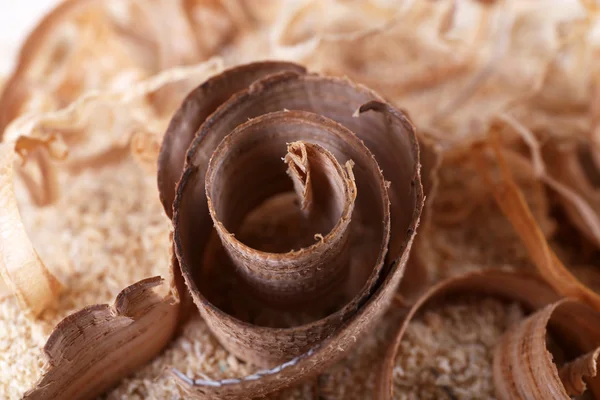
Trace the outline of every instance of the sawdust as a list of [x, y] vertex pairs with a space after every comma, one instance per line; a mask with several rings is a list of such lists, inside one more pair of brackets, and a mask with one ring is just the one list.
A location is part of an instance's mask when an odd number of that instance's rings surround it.
[[522, 318], [525, 313], [517, 303], [506, 304], [493, 298], [469, 297], [460, 300], [429, 307], [412, 320], [407, 329], [394, 370], [394, 391], [396, 399], [468, 399], [472, 398], [487, 399], [495, 398], [492, 373], [493, 352], [495, 345], [507, 328]]
[[174, 367], [191, 376], [206, 374], [212, 377], [221, 379], [237, 377], [241, 374], [249, 374], [253, 372], [253, 367], [239, 361], [225, 350], [212, 335], [206, 324], [198, 316], [194, 316], [185, 326], [180, 336], [165, 350], [163, 354], [148, 365], [138, 371], [131, 377], [126, 379], [114, 390], [105, 397], [108, 400], [125, 399], [144, 399], [151, 398], [158, 399], [179, 398], [180, 394], [174, 382], [170, 379], [166, 370], [169, 367]]
[[43, 365], [43, 360], [40, 350], [48, 337], [22, 313], [14, 297], [10, 297], [3, 300], [0, 304], [0, 376], [0, 392], [5, 399], [19, 399], [26, 390], [30, 389], [32, 385], [40, 375], [40, 371]]
[[383, 319], [373, 329], [371, 333], [362, 338], [357, 338], [358, 346], [350, 352], [346, 359], [332, 367], [320, 375], [317, 381], [319, 398], [330, 400], [337, 399], [350, 399], [355, 400], [371, 398], [377, 384], [378, 367], [387, 350], [388, 345], [399, 325], [406, 310], [396, 306], [392, 306]]

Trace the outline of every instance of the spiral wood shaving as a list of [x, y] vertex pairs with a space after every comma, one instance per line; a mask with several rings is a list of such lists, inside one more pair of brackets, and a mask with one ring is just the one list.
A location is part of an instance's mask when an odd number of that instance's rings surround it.
[[[183, 277], [200, 312], [223, 345], [241, 359], [269, 368], [251, 376], [221, 381], [189, 378], [174, 370], [175, 375], [188, 392], [201, 395], [225, 397], [262, 395], [286, 386], [318, 371], [342, 357], [348, 349], [386, 310], [401, 279], [423, 204], [418, 149], [414, 129], [406, 117], [371, 91], [348, 81], [305, 73], [301, 67], [291, 64], [266, 62], [246, 65], [228, 71], [208, 81], [189, 95], [171, 122], [164, 141], [159, 164], [159, 184], [165, 209], [169, 212], [171, 192], [177, 193], [172, 204], [175, 248]], [[296, 251], [276, 253], [260, 251], [241, 242], [235, 237], [245, 215], [276, 194], [295, 188], [308, 219], [315, 222], [316, 242]], [[263, 326], [253, 323], [251, 311], [241, 310], [240, 305], [255, 301], [263, 308], [273, 307], [275, 315], [288, 309], [309, 313], [308, 322], [285, 326]], [[230, 284], [227, 301], [240, 304], [218, 306], [218, 293], [213, 293], [219, 276], [230, 274], [240, 278]], [[212, 258], [221, 245], [232, 265], [228, 266]], [[360, 248], [356, 243], [369, 234], [371, 246]], [[184, 170], [174, 191], [175, 175]]]

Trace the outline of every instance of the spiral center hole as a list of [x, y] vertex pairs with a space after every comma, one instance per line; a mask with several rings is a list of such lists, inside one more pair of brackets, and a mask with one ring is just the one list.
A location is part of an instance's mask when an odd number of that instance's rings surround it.
[[224, 156], [215, 169], [215, 174], [218, 178], [211, 189], [211, 196], [216, 214], [227, 230], [241, 242], [257, 250], [274, 253], [283, 253], [307, 247], [315, 243], [331, 231], [342, 215], [344, 202], [343, 188], [318, 165], [311, 169], [310, 175], [298, 168], [296, 170], [304, 184], [310, 179], [312, 194], [311, 212], [302, 209], [298, 190], [294, 191], [293, 181], [287, 173], [288, 164], [281, 159], [286, 154], [287, 144], [286, 138], [272, 138], [258, 142], [250, 140], [242, 140]]

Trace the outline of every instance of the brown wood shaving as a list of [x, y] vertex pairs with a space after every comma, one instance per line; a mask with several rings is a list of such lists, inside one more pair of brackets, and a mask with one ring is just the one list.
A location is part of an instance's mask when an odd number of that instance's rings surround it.
[[[593, 396], [597, 398], [600, 388], [600, 378], [596, 375], [595, 360], [600, 342], [600, 315], [582, 303], [567, 300], [563, 300], [547, 306], [525, 319], [506, 333], [496, 348], [494, 356], [494, 378], [496, 389], [496, 394], [499, 399], [529, 398], [534, 399], [568, 399], [585, 391], [587, 383]], [[583, 354], [581, 359], [577, 359], [562, 366], [560, 372], [552, 355], [547, 349], [547, 326], [568, 345], [569, 351], [578, 355]], [[587, 364], [593, 363], [591, 369]]]
[[474, 153], [480, 167], [480, 171], [486, 176], [486, 180], [493, 192], [498, 204], [527, 248], [531, 258], [539, 272], [557, 292], [563, 295], [581, 300], [596, 309], [600, 309], [600, 295], [579, 282], [576, 278], [562, 263], [551, 248], [532, 215], [530, 210], [521, 193], [514, 181], [505, 161], [498, 141], [495, 139], [492, 144], [501, 173], [500, 182], [493, 182], [487, 172], [488, 168], [480, 150], [476, 150]]
[[587, 388], [584, 377], [595, 377], [597, 374], [597, 367], [598, 357], [600, 353], [600, 347], [562, 366], [559, 371], [559, 376], [569, 396], [575, 396], [582, 395]]
[[[246, 82], [247, 86], [222, 104], [204, 122], [196, 116], [209, 114], [198, 110], [196, 92], [189, 96], [169, 127], [166, 138], [188, 138], [189, 145], [182, 177], [177, 186], [173, 209], [175, 247], [183, 276], [202, 315], [223, 345], [240, 358], [270, 368], [249, 376], [226, 380], [191, 379], [176, 371], [175, 375], [188, 394], [200, 397], [233, 397], [265, 394], [286, 386], [320, 370], [342, 357], [354, 338], [361, 336], [368, 325], [379, 317], [391, 301], [403, 269], [421, 209], [423, 198], [419, 174], [418, 149], [413, 129], [405, 116], [385, 103], [374, 93], [347, 81], [304, 74], [299, 67], [256, 62], [226, 72], [213, 80], [227, 88], [238, 86], [237, 80]], [[245, 245], [234, 236], [243, 216], [273, 195], [292, 188], [277, 155], [293, 140], [303, 145], [311, 170], [314, 212], [319, 211], [331, 221], [325, 239], [300, 250], [275, 254], [263, 253]], [[252, 323], [251, 314], [239, 312], [239, 307], [254, 300], [257, 292], [265, 305], [295, 302], [313, 314], [307, 322], [298, 321], [282, 330]], [[236, 296], [226, 298], [238, 308], [237, 316], [224, 311], [218, 297], [205, 282], [223, 279], [222, 272], [211, 273], [211, 247], [219, 244], [210, 241], [213, 224], [240, 280], [232, 283]], [[358, 220], [377, 237], [367, 254], [357, 256], [371, 262], [371, 269], [349, 270], [341, 255], [348, 256], [353, 248], [345, 248], [346, 226]], [[186, 145], [174, 150], [163, 146], [163, 160], [184, 158]], [[346, 285], [335, 284], [343, 266], [352, 278]], [[163, 204], [175, 182], [162, 181]], [[198, 98], [213, 108], [211, 97], [227, 97], [214, 90], [210, 95]], [[355, 167], [345, 171], [334, 159], [351, 160]], [[306, 150], [317, 144], [333, 152], [313, 151]], [[161, 168], [178, 168], [179, 163], [160, 163]], [[396, 215], [393, 230], [390, 238], [390, 214]], [[392, 184], [386, 184], [380, 169], [391, 172], [386, 177]], [[198, 210], [205, 207], [209, 210], [212, 220]], [[324, 300], [324, 294], [337, 300], [337, 305]], [[269, 75], [275, 65], [284, 72]], [[206, 175], [206, 191], [195, 189], [202, 186]], [[215, 83], [209, 81], [203, 85], [215, 88]], [[318, 161], [317, 153], [329, 161]], [[194, 140], [187, 132], [197, 131]], [[309, 177], [305, 166], [305, 184]], [[253, 82], [257, 75], [266, 76]], [[391, 155], [404, 154], [402, 159]]]
[[[63, 396], [74, 399], [91, 398], [102, 393], [119, 379], [149, 361], [170, 340], [177, 325], [179, 304], [169, 285], [159, 277], [146, 279], [126, 288], [117, 296], [114, 305], [110, 306], [106, 304], [89, 306], [67, 317], [58, 324], [44, 346], [44, 352], [50, 366], [35, 387], [24, 395], [24, 399], [45, 399]], [[132, 355], [124, 358], [123, 353]]]
[[[406, 332], [417, 312], [442, 299], [447, 302], [452, 297], [467, 294], [483, 296], [494, 296], [520, 303], [526, 309], [540, 310], [509, 328], [496, 346], [494, 357], [493, 377], [496, 397], [503, 399], [527, 398], [536, 399], [559, 398], [569, 399], [567, 391], [573, 392], [575, 386], [579, 395], [586, 386], [580, 380], [585, 376], [592, 392], [596, 394], [598, 381], [595, 377], [595, 354], [600, 343], [598, 328], [599, 313], [579, 302], [565, 300], [557, 301], [560, 297], [538, 277], [527, 274], [493, 270], [474, 272], [448, 279], [435, 285], [422, 296], [409, 311], [386, 356], [381, 373], [377, 398], [388, 399], [393, 397], [393, 381], [396, 359]], [[552, 315], [551, 325], [554, 334], [569, 351], [570, 356], [576, 358], [583, 354], [581, 359], [566, 363], [561, 369], [563, 379], [559, 378], [559, 370], [546, 348], [546, 328]], [[590, 376], [595, 379], [588, 382]]]

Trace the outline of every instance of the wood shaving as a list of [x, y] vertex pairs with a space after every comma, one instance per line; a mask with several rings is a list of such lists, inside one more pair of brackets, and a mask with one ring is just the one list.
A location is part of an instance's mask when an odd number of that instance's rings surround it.
[[406, 339], [402, 342], [400, 352], [394, 371], [394, 399], [466, 399], [470, 398], [495, 399], [491, 367], [493, 362], [493, 352], [497, 343], [505, 331], [524, 316], [524, 311], [518, 303], [506, 303], [493, 298], [480, 298], [468, 297], [435, 306], [431, 306], [411, 321], [406, 332]]
[[[170, 277], [173, 194], [183, 169], [207, 164], [213, 151], [203, 143], [197, 159], [184, 161], [185, 151], [200, 125], [194, 118], [188, 127], [176, 116], [167, 131], [168, 122], [191, 89], [227, 68], [265, 58], [300, 62], [309, 72], [303, 82], [322, 76], [360, 92], [363, 84], [376, 91], [415, 123], [421, 145], [426, 206], [399, 293], [387, 293], [396, 300], [384, 316], [372, 323], [370, 334], [346, 337], [330, 349], [335, 359], [344, 357], [305, 382], [267, 396], [273, 399], [363, 399], [381, 391], [379, 367], [407, 309], [435, 281], [483, 269], [539, 273], [560, 292], [599, 307], [600, 279], [597, 272], [598, 210], [595, 175], [600, 166], [598, 53], [600, 25], [598, 6], [589, 1], [554, 0], [550, 2], [489, 1], [285, 1], [203, 0], [181, 1], [65, 0], [35, 29], [24, 44], [14, 74], [8, 78], [0, 103], [0, 134], [27, 162], [17, 166], [16, 195], [25, 230], [48, 270], [65, 283], [66, 291], [34, 321], [27, 318], [0, 282], [0, 398], [20, 399], [49, 369], [41, 350], [55, 325], [66, 316], [90, 304], [111, 303], [123, 288], [150, 276]], [[394, 398], [495, 398], [493, 352], [503, 333], [530, 312], [543, 306], [519, 299], [507, 303], [492, 297], [465, 297], [427, 306], [407, 326], [393, 374]], [[234, 347], [221, 330], [213, 335], [218, 320], [201, 307], [202, 320], [186, 293], [181, 294], [181, 309], [192, 314], [162, 353], [101, 397], [106, 399], [187, 398], [174, 381], [189, 383], [191, 378], [208, 385], [262, 373], [262, 369], [241, 359], [270, 364], [253, 346]], [[250, 216], [247, 225], [221, 233], [226, 243], [256, 244], [282, 253], [301, 244], [327, 246], [329, 226], [298, 225], [297, 237], [276, 238], [293, 219], [313, 212], [312, 189], [298, 181], [303, 206], [262, 220], [268, 207]], [[368, 252], [378, 236], [364, 227], [370, 214], [355, 207], [349, 247], [356, 253]], [[597, 353], [585, 351], [581, 362], [567, 363], [569, 392], [581, 393], [580, 370], [591, 376]], [[383, 166], [381, 187], [392, 194], [392, 227], [405, 208], [394, 206], [395, 178], [404, 172], [391, 161]], [[264, 76], [260, 73], [234, 86], [225, 78], [225, 91], [196, 118], [203, 120], [232, 95]], [[308, 313], [266, 314], [256, 318], [288, 326], [315, 318]], [[439, 170], [424, 160], [423, 148], [431, 140], [439, 149]], [[394, 237], [408, 232], [392, 228], [388, 256], [395, 259], [404, 249]], [[340, 98], [327, 102], [323, 92], [306, 102], [329, 112]], [[219, 224], [226, 207], [217, 202], [213, 221], [206, 212], [201, 226]], [[490, 151], [475, 152], [488, 145], [492, 136], [507, 168]], [[209, 85], [191, 93], [202, 100], [219, 91]], [[281, 63], [273, 67], [305, 76], [302, 67]], [[574, 156], [574, 148], [588, 148], [590, 163]], [[343, 166], [343, 179], [362, 172], [360, 168]], [[196, 292], [185, 276], [198, 304], [204, 304], [204, 287]], [[568, 164], [572, 171], [566, 175], [553, 167]], [[295, 107], [283, 106], [273, 111], [293, 114]], [[267, 90], [259, 84], [248, 89], [255, 94]], [[356, 255], [353, 266], [371, 263]], [[246, 180], [219, 180], [243, 186]], [[426, 182], [431, 167], [435, 186]], [[178, 157], [166, 160], [164, 148]], [[221, 129], [228, 135], [237, 124]], [[273, 294], [282, 288], [270, 282]], [[550, 366], [562, 367], [562, 357]], [[364, 187], [358, 186], [358, 203]]]

